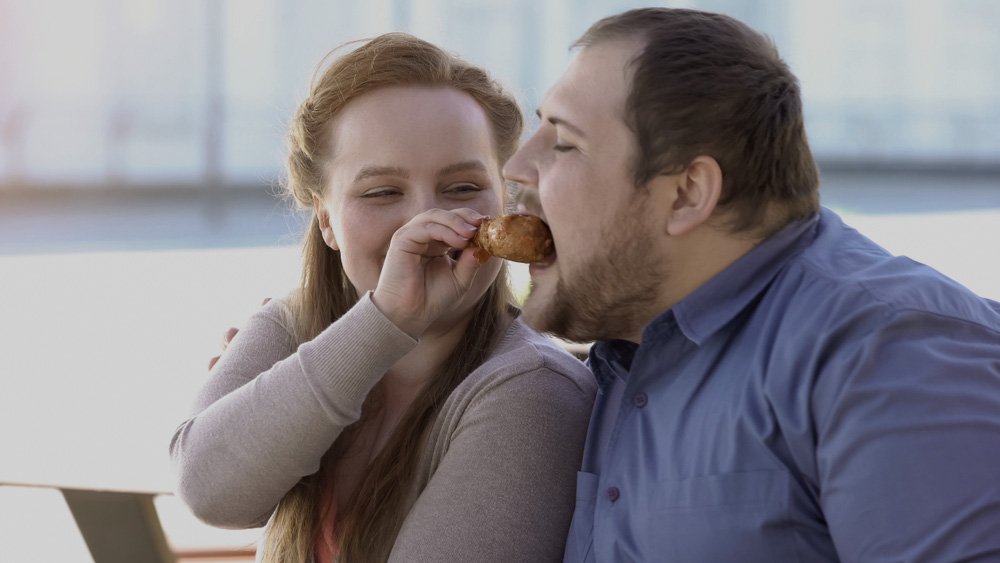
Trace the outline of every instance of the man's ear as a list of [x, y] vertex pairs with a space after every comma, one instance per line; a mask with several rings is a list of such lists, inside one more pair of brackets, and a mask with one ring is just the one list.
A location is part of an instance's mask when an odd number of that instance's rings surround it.
[[667, 233], [672, 236], [680, 236], [690, 232], [707, 221], [712, 215], [721, 196], [723, 181], [723, 173], [717, 161], [710, 156], [702, 155], [692, 160], [681, 173], [667, 177], [673, 180], [676, 195], [670, 208], [670, 219], [667, 223]]
[[336, 251], [339, 251], [334, 232], [331, 226], [329, 213], [322, 201], [316, 194], [313, 197], [314, 212], [318, 220], [318, 225], [327, 246]]

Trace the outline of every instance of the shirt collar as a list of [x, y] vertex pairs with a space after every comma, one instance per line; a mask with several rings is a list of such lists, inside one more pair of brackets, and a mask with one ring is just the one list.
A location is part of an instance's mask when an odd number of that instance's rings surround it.
[[815, 239], [820, 216], [816, 214], [808, 218], [793, 222], [757, 245], [748, 252], [675, 305], [671, 310], [650, 323], [645, 332], [654, 331], [661, 322], [671, 322], [671, 312], [674, 321], [687, 338], [699, 346], [729, 322], [749, 305], [775, 277], [788, 260]]
[[590, 349], [587, 363], [594, 375], [601, 390], [607, 389], [616, 376], [624, 380], [626, 379], [638, 345], [634, 343], [622, 340], [597, 341]]

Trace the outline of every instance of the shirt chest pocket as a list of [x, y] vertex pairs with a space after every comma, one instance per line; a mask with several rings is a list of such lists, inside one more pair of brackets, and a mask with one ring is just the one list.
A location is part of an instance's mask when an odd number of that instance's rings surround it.
[[654, 494], [648, 497], [648, 518], [635, 524], [645, 527], [643, 552], [673, 561], [797, 561], [790, 524], [789, 507], [791, 495], [791, 480], [787, 472], [780, 470], [763, 470], [693, 477], [681, 480], [660, 481]]
[[598, 475], [582, 471], [577, 473], [577, 488], [575, 508], [566, 544], [565, 561], [581, 562], [591, 560], [593, 545], [594, 512], [599, 480]]

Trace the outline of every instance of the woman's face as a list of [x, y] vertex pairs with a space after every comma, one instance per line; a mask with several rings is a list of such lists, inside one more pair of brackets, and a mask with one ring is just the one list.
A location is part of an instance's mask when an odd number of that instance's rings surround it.
[[[497, 215], [502, 209], [502, 183], [489, 123], [483, 110], [471, 96], [453, 88], [405, 86], [378, 89], [349, 102], [333, 121], [329, 130], [330, 157], [325, 169], [327, 180], [322, 204], [328, 212], [333, 239], [327, 243], [340, 251], [344, 270], [359, 294], [375, 289], [393, 233], [417, 214], [429, 209], [470, 208], [484, 215]], [[456, 309], [469, 310], [483, 295], [498, 273], [501, 261], [495, 259], [483, 265], [470, 292]]]

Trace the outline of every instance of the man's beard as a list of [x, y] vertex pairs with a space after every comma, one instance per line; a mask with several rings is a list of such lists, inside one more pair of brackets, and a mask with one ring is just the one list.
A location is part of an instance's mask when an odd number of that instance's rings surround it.
[[639, 334], [647, 322], [661, 311], [650, 311], [655, 305], [656, 296], [667, 275], [667, 266], [655, 260], [648, 247], [654, 239], [645, 224], [637, 217], [624, 213], [622, 218], [614, 223], [618, 226], [600, 247], [601, 251], [592, 255], [584, 264], [572, 272], [560, 272], [554, 291], [547, 302], [534, 302], [545, 298], [532, 291], [524, 305], [524, 318], [536, 329], [570, 341], [578, 342], [622, 338]]

